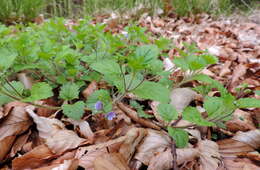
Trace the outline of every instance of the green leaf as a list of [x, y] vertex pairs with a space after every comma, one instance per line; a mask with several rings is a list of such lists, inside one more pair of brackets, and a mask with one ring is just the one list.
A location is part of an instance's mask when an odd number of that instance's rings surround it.
[[183, 148], [187, 146], [189, 138], [189, 137], [188, 133], [184, 130], [177, 128], [168, 127], [167, 130], [168, 128], [168, 132], [171, 137], [172, 137], [175, 142], [177, 147], [179, 148]]
[[143, 110], [143, 106], [141, 105], [137, 102], [133, 100], [130, 100], [130, 105], [136, 109], [139, 117], [146, 118], [152, 118], [155, 116], [145, 113]]
[[183, 112], [183, 119], [196, 124], [202, 126], [214, 126], [214, 123], [207, 121], [204, 119], [203, 118], [200, 113], [196, 108], [192, 107], [188, 106], [190, 107], [185, 108]]
[[251, 98], [242, 98], [236, 101], [235, 102], [236, 106], [240, 108], [260, 108], [260, 101], [259, 99]]
[[79, 88], [77, 84], [73, 83], [68, 83], [64, 84], [61, 88], [59, 96], [60, 98], [66, 100], [70, 100], [78, 98], [79, 94]]
[[[223, 117], [223, 116], [227, 115], [231, 115], [236, 108], [236, 107], [234, 104], [235, 98], [231, 95], [223, 97], [208, 97], [208, 96], [205, 98], [203, 106], [206, 111], [207, 111], [208, 115], [208, 117], [212, 119], [217, 118]], [[230, 116], [226, 118], [229, 119], [230, 117]]]
[[206, 83], [210, 84], [212, 88], [217, 88], [220, 92], [222, 96], [230, 95], [229, 94], [227, 90], [222, 84], [206, 75], [202, 74], [199, 74], [194, 76], [193, 75], [192, 80], [196, 80]]
[[255, 93], [256, 95], [260, 96], [260, 90], [256, 90]]
[[136, 57], [144, 57], [146, 62], [148, 62], [152, 60], [152, 59], [156, 59], [157, 58], [159, 54], [159, 50], [157, 46], [155, 45], [141, 45], [143, 46], [138, 46], [136, 49], [135, 53]]
[[45, 99], [50, 97], [54, 95], [53, 94], [52, 89], [50, 85], [44, 82], [39, 82], [41, 83], [37, 83], [33, 85], [31, 91], [31, 95], [28, 97], [24, 99], [23, 100], [23, 101], [28, 102], [32, 102], [38, 100]]
[[75, 120], [80, 120], [83, 115], [84, 115], [84, 111], [85, 103], [83, 101], [79, 101], [73, 104], [63, 104], [62, 107], [63, 113], [70, 118], [74, 119]]
[[149, 99], [165, 103], [168, 103], [169, 99], [169, 96], [170, 92], [167, 88], [162, 85], [161, 84], [149, 81], [144, 81], [141, 85], [134, 90], [132, 92], [139, 97], [145, 99]]
[[90, 65], [91, 68], [96, 71], [102, 74], [120, 74], [120, 67], [118, 63], [113, 60], [104, 59], [106, 60], [99, 61]]
[[[23, 94], [24, 86], [21, 82], [15, 81], [11, 81], [13, 82], [9, 82], [9, 84], [7, 83], [4, 84], [4, 86], [1, 90], [4, 92], [5, 92], [14, 96], [16, 96], [21, 97], [19, 96]], [[20, 94], [17, 94], [18, 93]]]
[[2, 71], [8, 69], [13, 63], [17, 56], [17, 53], [13, 51], [8, 50], [8, 48], [6, 48], [2, 47], [1, 49], [0, 47], [0, 71]]
[[8, 103], [12, 101], [13, 101], [15, 100], [9, 97], [4, 95], [0, 95], [0, 106], [1, 106]]
[[112, 99], [111, 99], [109, 91], [105, 90], [101, 89], [103, 90], [98, 90], [96, 91], [88, 97], [88, 99], [86, 103], [88, 108], [90, 108], [93, 112], [94, 113], [101, 113], [95, 109], [95, 106], [96, 102], [101, 101], [103, 104], [105, 113], [106, 112], [110, 112], [112, 109]]
[[157, 108], [160, 115], [165, 121], [170, 122], [173, 120], [177, 119], [178, 117], [178, 113], [176, 109], [170, 104], [168, 104], [160, 103]]

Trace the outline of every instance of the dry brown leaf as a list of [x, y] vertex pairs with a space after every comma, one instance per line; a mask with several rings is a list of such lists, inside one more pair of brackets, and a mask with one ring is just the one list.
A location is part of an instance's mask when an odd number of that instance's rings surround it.
[[58, 165], [52, 165], [45, 167], [34, 169], [35, 170], [77, 170], [78, 166], [78, 160], [74, 159], [69, 159], [71, 160], [64, 160], [64, 162]]
[[130, 170], [126, 161], [120, 153], [108, 153], [96, 158], [94, 162], [94, 169], [97, 170]]
[[218, 145], [214, 142], [209, 140], [201, 140], [203, 141], [199, 141], [198, 146], [199, 151], [200, 155], [200, 170], [216, 170], [219, 166], [221, 163], [221, 157], [220, 157]]
[[238, 160], [230, 159], [224, 159], [224, 163], [227, 170], [260, 170], [260, 167], [255, 165], [252, 163], [248, 161], [239, 159]]
[[178, 112], [182, 112], [184, 108], [185, 108], [189, 105], [191, 101], [195, 99], [197, 95], [197, 93], [189, 88], [177, 88], [173, 90], [172, 90], [170, 98], [171, 98], [171, 104], [175, 107]]
[[254, 130], [253, 130], [246, 132], [238, 132], [232, 139], [245, 143], [256, 149], [259, 149], [260, 147], [260, 130], [258, 129]]
[[14, 143], [12, 148], [10, 154], [11, 157], [15, 156], [15, 154], [19, 151], [20, 151], [27, 141], [31, 133], [32, 132], [28, 132], [18, 137]]
[[234, 69], [231, 82], [231, 85], [233, 88], [232, 84], [236, 83], [238, 80], [244, 76], [247, 70], [247, 68], [244, 64], [240, 64], [238, 65], [234, 68]]
[[67, 150], [75, 148], [85, 141], [85, 139], [78, 137], [76, 133], [75, 132], [70, 130], [66, 130], [63, 123], [57, 119], [53, 119], [37, 116], [30, 108], [26, 108], [26, 109], [29, 114], [33, 119], [37, 126], [38, 132], [39, 130], [39, 136], [44, 139], [47, 145], [52, 151], [53, 152], [57, 154], [61, 154]]
[[[173, 159], [172, 155], [171, 150], [169, 147], [167, 150], [163, 152], [159, 152], [158, 154], [151, 158], [148, 168], [148, 170], [168, 170], [172, 169], [173, 165]], [[177, 157], [179, 157], [178, 154]]]
[[[150, 161], [148, 168], [148, 170], [157, 170], [161, 169], [168, 170], [172, 169], [173, 165], [173, 160], [171, 150], [169, 147], [166, 151], [158, 153], [158, 154], [153, 157]], [[192, 161], [193, 160], [199, 156], [199, 152], [198, 148], [184, 148], [182, 149], [176, 149], [177, 159], [177, 165], [180, 165], [186, 162]]]
[[254, 147], [253, 149], [250, 145], [234, 140], [235, 139], [225, 139], [217, 142], [219, 146], [219, 151], [222, 156], [222, 157], [229, 158], [234, 158], [241, 153], [244, 153], [254, 151]]
[[139, 146], [135, 155], [134, 158], [140, 161], [146, 165], [149, 165], [150, 160], [157, 154], [162, 152], [166, 150], [169, 146], [170, 148], [171, 140], [166, 133], [161, 132], [163, 131], [158, 131], [149, 129], [148, 132], [148, 133], [141, 145]]
[[32, 85], [32, 79], [25, 74], [27, 73], [18, 73], [17, 76], [18, 80], [24, 85], [25, 89], [31, 89]]
[[245, 131], [252, 130], [256, 129], [256, 128], [251, 117], [251, 114], [247, 112], [243, 111], [239, 109], [236, 109], [234, 113], [233, 112], [233, 116], [232, 120], [231, 120], [226, 123], [227, 129], [233, 132], [241, 131]]
[[0, 125], [0, 161], [3, 160], [6, 155], [11, 148], [13, 143], [15, 140], [16, 136], [21, 134], [25, 132], [30, 127], [31, 123], [32, 123], [23, 106], [16, 106], [18, 107], [13, 107], [13, 109], [10, 109], [10, 113], [8, 115], [3, 121]]
[[13, 170], [21, 170], [28, 169], [37, 168], [49, 162], [49, 159], [54, 157], [54, 155], [49, 148], [45, 145], [42, 145], [38, 146], [31, 151], [27, 153], [20, 157], [16, 158], [12, 161], [12, 166]]
[[[94, 169], [94, 165], [93, 163], [96, 158], [105, 154], [112, 153], [121, 153], [122, 157], [126, 160], [130, 160], [130, 158], [133, 154], [135, 151], [136, 147], [142, 139], [141, 137], [146, 135], [146, 130], [142, 128], [131, 128], [126, 135], [113, 140], [111, 140], [107, 142], [89, 146], [87, 147], [82, 147], [78, 149], [75, 158], [79, 159], [79, 165], [85, 168], [85, 169], [92, 170]], [[134, 142], [131, 146], [130, 142]]]
[[219, 76], [221, 77], [227, 75], [227, 74], [231, 73], [230, 67], [232, 62], [233, 61], [228, 61], [230, 60], [226, 61], [220, 71]]
[[121, 154], [127, 162], [128, 163], [129, 163], [136, 150], [138, 145], [142, 142], [143, 138], [147, 135], [147, 130], [142, 128], [134, 128], [129, 131], [128, 131], [126, 135], [127, 137], [124, 142], [121, 146], [119, 150], [119, 154], [120, 152]]
[[87, 139], [92, 143], [94, 142], [94, 134], [91, 129], [89, 123], [87, 121], [81, 120], [79, 121], [70, 119], [69, 121], [75, 126], [79, 127], [79, 131], [81, 135]]
[[84, 91], [83, 89], [82, 95], [87, 99], [94, 91], [98, 89], [98, 85], [96, 81], [92, 81]]

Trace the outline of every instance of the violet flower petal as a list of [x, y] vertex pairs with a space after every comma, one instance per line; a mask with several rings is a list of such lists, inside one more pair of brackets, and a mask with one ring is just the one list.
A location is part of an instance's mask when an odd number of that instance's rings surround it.
[[106, 118], [109, 120], [113, 120], [116, 116], [116, 113], [114, 112], [110, 112], [106, 114]]
[[95, 104], [95, 109], [99, 111], [102, 110], [103, 110], [103, 103], [101, 101], [97, 101]]

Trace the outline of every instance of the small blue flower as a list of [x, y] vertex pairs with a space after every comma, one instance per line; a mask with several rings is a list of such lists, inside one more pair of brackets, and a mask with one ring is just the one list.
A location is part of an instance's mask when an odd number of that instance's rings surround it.
[[95, 109], [99, 111], [103, 110], [103, 103], [101, 101], [97, 101], [95, 104]]
[[113, 120], [116, 116], [116, 113], [114, 112], [110, 112], [106, 114], [106, 118], [109, 120]]

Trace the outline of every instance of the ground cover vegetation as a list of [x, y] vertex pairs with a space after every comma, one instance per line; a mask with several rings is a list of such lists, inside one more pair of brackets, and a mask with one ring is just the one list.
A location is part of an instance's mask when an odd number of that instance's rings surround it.
[[[223, 122], [230, 118], [235, 109], [240, 108], [245, 108], [260, 107], [260, 101], [252, 98], [236, 98], [223, 87], [220, 83], [206, 75], [201, 74], [201, 70], [205, 68], [210, 64], [215, 64], [218, 60], [216, 57], [198, 49], [195, 45], [190, 45], [186, 44], [183, 50], [176, 48], [181, 56], [172, 60], [176, 67], [171, 69], [182, 69], [184, 76], [180, 82], [168, 79], [171, 73], [169, 70], [165, 72], [161, 58], [168, 57], [163, 51], [171, 49], [170, 41], [163, 38], [156, 40], [151, 40], [145, 32], [145, 29], [137, 26], [131, 26], [124, 28], [128, 33], [127, 35], [121, 34], [114, 35], [104, 31], [105, 25], [101, 24], [91, 25], [88, 20], [83, 20], [77, 25], [73, 26], [71, 31], [67, 28], [63, 19], [54, 19], [39, 25], [32, 24], [28, 27], [17, 25], [13, 27], [6, 27], [2, 25], [1, 30], [1, 62], [0, 66], [1, 70], [1, 104], [5, 104], [13, 100], [17, 100], [31, 104], [40, 107], [48, 107], [40, 105], [34, 102], [44, 99], [54, 97], [63, 103], [61, 106], [51, 107], [49, 109], [57, 110], [62, 109], [63, 114], [75, 120], [80, 120], [84, 114], [86, 110], [91, 110], [92, 114], [102, 113], [111, 119], [113, 105], [121, 102], [128, 93], [132, 93], [142, 100], [146, 99], [161, 102], [158, 106], [158, 112], [163, 119], [169, 123], [174, 120], [183, 119], [192, 122], [192, 126], [224, 126]], [[189, 106], [181, 110], [177, 110], [170, 104], [170, 91], [190, 81], [200, 81], [199, 85], [192, 88], [199, 93], [204, 96], [202, 105], [208, 115], [204, 118], [195, 107]], [[167, 124], [168, 131], [175, 140], [178, 147], [186, 147], [188, 140], [188, 133], [178, 127]], [[109, 87], [98, 90], [91, 94], [86, 101], [80, 95], [83, 89], [92, 81], [103, 82]], [[37, 82], [30, 87], [26, 87], [14, 77], [21, 72], [27, 72], [25, 73]], [[220, 97], [211, 97], [206, 95], [213, 89], [217, 89], [220, 93]], [[180, 138], [177, 136], [184, 136]]]
[[231, 20], [222, 20], [214, 21], [214, 17], [223, 13], [228, 14], [238, 7], [252, 10], [257, 1], [221, 0], [217, 1], [201, 0], [150, 0], [117, 1], [91, 0], [49, 0], [45, 2], [36, 0], [9, 0], [1, 4], [0, 23], [0, 169], [37, 169], [46, 170], [53, 169], [72, 170], [81, 168], [98, 170], [113, 169], [125, 170], [132, 169], [146, 169], [150, 170], [165, 169], [198, 169], [202, 170], [215, 169], [256, 169], [259, 162], [260, 135], [259, 126], [260, 97], [259, 68], [260, 43], [257, 37], [260, 33], [258, 18], [253, 18], [254, 23], [239, 24]]

